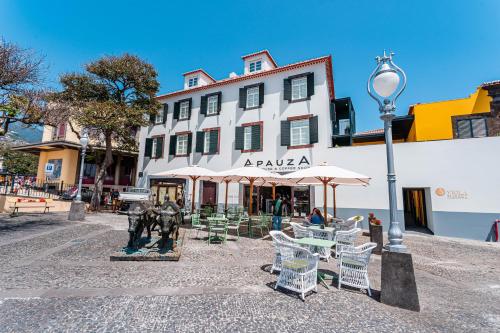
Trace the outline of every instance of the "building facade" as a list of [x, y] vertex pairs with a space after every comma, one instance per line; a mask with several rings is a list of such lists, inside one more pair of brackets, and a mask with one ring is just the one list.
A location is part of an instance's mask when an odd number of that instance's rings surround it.
[[[335, 98], [331, 56], [322, 57], [279, 67], [267, 50], [243, 57], [242, 75], [232, 73], [227, 79], [215, 80], [202, 69], [184, 73], [184, 89], [158, 96], [163, 106], [156, 117], [150, 118], [150, 125], [141, 129], [138, 168], [138, 185], [151, 188], [157, 202], [161, 202], [166, 194], [175, 199], [182, 196], [189, 207], [191, 185], [189, 181], [165, 178], [155, 175], [163, 171], [193, 165], [197, 165], [216, 171], [252, 165], [282, 174], [326, 162], [370, 176], [372, 180], [369, 187], [338, 186], [335, 193], [339, 216], [346, 217], [374, 212], [388, 228], [389, 214], [385, 152], [383, 131], [376, 130], [356, 134], [354, 107], [350, 98]], [[438, 235], [482, 239], [490, 238], [491, 224], [500, 214], [500, 194], [492, 184], [500, 184], [500, 174], [495, 171], [500, 162], [500, 155], [492, 153], [500, 149], [500, 137], [472, 137], [462, 140], [453, 140], [453, 123], [457, 116], [469, 116], [478, 110], [477, 114], [491, 113], [492, 118], [500, 104], [495, 83], [481, 88], [473, 108], [458, 112], [436, 107], [433, 112], [445, 114], [439, 122], [433, 123], [418, 106], [414, 106], [407, 116], [398, 117], [394, 122], [395, 155], [399, 220], [403, 228], [421, 228]], [[305, 216], [314, 207], [323, 207], [323, 188], [303, 186], [288, 187], [282, 186], [276, 190], [289, 200], [289, 213], [295, 216]], [[225, 186], [209, 182], [200, 182], [196, 195], [197, 206], [215, 205], [222, 209], [225, 196]], [[229, 204], [248, 206], [248, 185], [230, 184], [228, 191]], [[264, 187], [254, 189], [253, 210], [270, 211], [271, 189]], [[333, 209], [333, 189], [329, 188], [327, 206], [331, 213]], [[447, 125], [447, 130], [437, 130], [433, 127]]]

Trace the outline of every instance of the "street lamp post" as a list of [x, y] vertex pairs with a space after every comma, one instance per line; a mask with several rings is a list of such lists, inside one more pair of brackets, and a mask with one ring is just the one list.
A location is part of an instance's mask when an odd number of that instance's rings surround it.
[[82, 135], [80, 139], [81, 149], [81, 161], [79, 179], [78, 187], [78, 191], [77, 195], [75, 199], [77, 201], [81, 201], [82, 197], [81, 198], [82, 181], [83, 177], [84, 165], [86, 151], [88, 144], [88, 134], [86, 129], [84, 129]]
[[397, 217], [396, 177], [394, 167], [394, 161], [392, 135], [392, 121], [395, 116], [396, 107], [395, 104], [396, 100], [401, 94], [406, 86], [406, 76], [403, 70], [393, 63], [392, 58], [393, 54], [392, 52], [387, 56], [384, 50], [383, 56], [376, 58], [377, 66], [371, 75], [368, 80], [367, 89], [370, 96], [378, 102], [380, 114], [380, 118], [384, 121], [384, 128], [386, 147], [387, 167], [388, 171], [387, 175], [389, 195], [390, 225], [388, 233], [389, 244], [386, 245], [386, 249], [392, 252], [406, 252], [406, 246], [402, 244], [403, 240], [403, 235]]
[[392, 121], [395, 116], [395, 102], [406, 87], [406, 75], [392, 60], [393, 55], [392, 51], [388, 56], [385, 52], [382, 57], [376, 57], [377, 66], [369, 78], [367, 86], [368, 94], [379, 104], [380, 117], [384, 122], [384, 127], [386, 147], [387, 173], [389, 196], [390, 224], [388, 235], [389, 242], [382, 253], [381, 274], [381, 288], [380, 301], [385, 304], [415, 311], [420, 311], [419, 301], [413, 265], [412, 257], [403, 244], [403, 235], [397, 217], [396, 174], [395, 176], [392, 134]]

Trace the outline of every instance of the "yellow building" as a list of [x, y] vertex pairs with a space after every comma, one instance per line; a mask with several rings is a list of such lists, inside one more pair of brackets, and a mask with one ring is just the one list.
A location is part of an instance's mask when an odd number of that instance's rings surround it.
[[[493, 136], [500, 136], [500, 117], [498, 108], [500, 104], [500, 81], [485, 83], [478, 87], [475, 92], [465, 98], [426, 103], [420, 103], [410, 106], [408, 115], [403, 117], [396, 117], [393, 123], [393, 134], [395, 142], [407, 142], [441, 140]], [[384, 129], [379, 129], [358, 133], [353, 136], [353, 145], [380, 144], [384, 143]]]
[[[12, 149], [39, 155], [39, 161], [37, 173], [37, 183], [49, 184], [50, 187], [59, 190], [63, 190], [78, 183], [81, 159], [80, 149], [81, 147], [77, 136], [71, 129], [68, 123], [63, 123], [56, 127], [49, 126], [45, 126], [43, 133], [41, 143], [30, 144], [14, 147]], [[104, 180], [104, 187], [108, 190], [115, 188], [121, 189], [126, 186], [130, 186], [135, 184], [135, 179], [137, 159], [137, 153], [131, 152], [113, 151], [113, 164], [106, 170], [106, 174]], [[99, 173], [99, 164], [97, 161], [104, 155], [104, 147], [98, 142], [90, 142], [85, 159], [83, 178], [83, 184], [87, 187], [94, 187], [96, 175]], [[48, 164], [52, 166], [54, 172], [46, 173], [46, 167]]]

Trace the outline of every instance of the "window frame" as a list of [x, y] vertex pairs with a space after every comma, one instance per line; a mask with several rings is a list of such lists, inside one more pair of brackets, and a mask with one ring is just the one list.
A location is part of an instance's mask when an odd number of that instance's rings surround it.
[[[250, 129], [250, 136], [252, 136], [252, 127], [255, 126], [259, 126], [260, 128], [260, 149], [252, 149], [251, 147], [252, 141], [250, 141], [250, 149], [242, 149], [241, 152], [242, 153], [260, 152], [263, 151], [263, 121], [258, 122], [244, 123], [240, 126], [244, 128], [244, 132], [247, 127], [251, 128]], [[245, 146], [245, 132], [244, 134], [244, 148]]]
[[[485, 117], [473, 117], [469, 118], [457, 119], [456, 122], [457, 138], [460, 139], [477, 138], [488, 137], [488, 133], [487, 118]], [[484, 124], [484, 131], [485, 135], [483, 136], [478, 136], [474, 134], [473, 120], [482, 120]], [[471, 135], [468, 137], [461, 137], [459, 122], [467, 122], [470, 132]]]
[[[165, 145], [165, 135], [154, 135], [156, 136], [151, 136], [152, 141], [151, 159], [156, 159], [154, 160], [160, 159], [164, 157]], [[157, 149], [156, 148], [158, 144], [157, 140], [161, 138], [163, 138], [163, 145], [161, 153], [161, 156], [155, 156], [156, 154]]]
[[[155, 119], [155, 120], [154, 124], [156, 125], [164, 123], [163, 122], [164, 112], [165, 111], [161, 110], [156, 114]], [[160, 120], [158, 120], [159, 118], [160, 116]]]
[[[173, 155], [177, 157], [182, 156], [188, 156], [189, 134], [191, 133], [185, 132], [187, 133], [182, 133], [176, 134], [176, 144], [175, 155]], [[180, 140], [178, 140], [182, 137], [185, 137], [185, 152], [181, 153], [179, 151], [179, 146]]]
[[[220, 144], [221, 134], [220, 127], [214, 127], [212, 128], [207, 128], [202, 130], [204, 133], [204, 145], [202, 155], [215, 155], [220, 153]], [[208, 151], [206, 151], [206, 144], [207, 136], [210, 137], [210, 132], [213, 132], [211, 131], [216, 131], [218, 132], [218, 136], [217, 149], [215, 153], [211, 153], [209, 152], [210, 146], [210, 138], [209, 140], [209, 144]]]
[[[249, 62], [249, 73], [254, 73], [258, 72], [262, 70], [262, 59], [256, 59], [254, 60]], [[252, 64], [253, 66], [253, 71], [252, 68]], [[259, 67], [259, 69], [256, 68]], [[258, 64], [259, 66], [256, 65]]]
[[[291, 93], [291, 101], [293, 102], [302, 101], [308, 99], [308, 88], [307, 86], [308, 82], [307, 75], [303, 75], [305, 76], [301, 76], [290, 79]], [[294, 95], [294, 87], [296, 87], [298, 86], [299, 92], [299, 96], [295, 98]], [[298, 80], [302, 80], [304, 81], [302, 84], [294, 86], [294, 82], [300, 81]], [[301, 95], [302, 91], [304, 94], [304, 96]]]
[[199, 80], [198, 76], [193, 76], [188, 79], [188, 88], [198, 87], [196, 86], [198, 86]]
[[[253, 86], [246, 88], [246, 109], [251, 109], [260, 107], [259, 103], [260, 95], [260, 88], [257, 84], [256, 86]], [[249, 101], [250, 93], [252, 90], [252, 102], [257, 104], [255, 104], [249, 105]]]
[[[189, 100], [185, 100], [183, 101], [179, 101], [179, 112], [178, 121], [187, 120], [189, 119], [190, 103], [190, 101]], [[181, 117], [183, 111], [183, 107], [184, 105], [188, 105], [187, 106], [185, 110], [186, 114], [185, 117]]]
[[[287, 120], [290, 124], [290, 145], [286, 148], [290, 149], [312, 148], [314, 145], [314, 143], [310, 143], [311, 139], [310, 134], [310, 119], [314, 117], [315, 116], [311, 114], [307, 114], [307, 115], [288, 117]], [[308, 127], [309, 143], [301, 145], [292, 145], [292, 122], [296, 121], [300, 121], [298, 120], [307, 121], [308, 123]]]
[[[212, 95], [207, 96], [207, 105], [206, 116], [211, 116], [219, 114], [218, 113], [219, 94], [214, 94]], [[213, 110], [210, 109], [211, 105], [213, 106]], [[212, 99], [212, 104], [211, 102]], [[214, 101], [215, 99], [215, 103]]]

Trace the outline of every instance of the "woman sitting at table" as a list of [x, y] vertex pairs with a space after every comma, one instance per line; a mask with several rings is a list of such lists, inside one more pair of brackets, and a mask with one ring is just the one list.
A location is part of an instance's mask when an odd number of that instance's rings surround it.
[[310, 216], [310, 223], [315, 225], [324, 224], [324, 219], [319, 209], [318, 208], [314, 208]]

